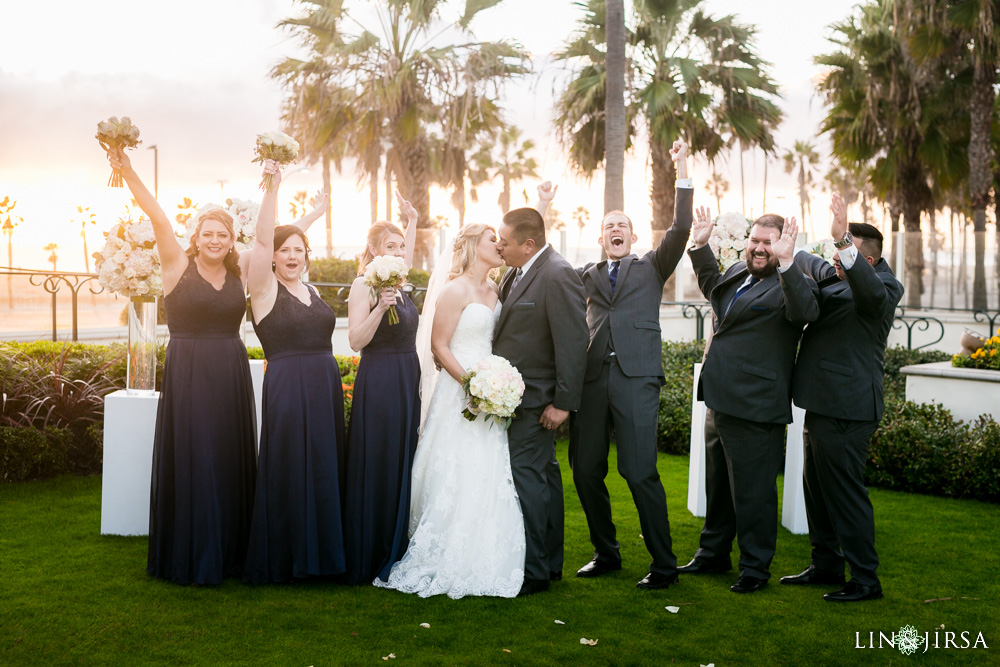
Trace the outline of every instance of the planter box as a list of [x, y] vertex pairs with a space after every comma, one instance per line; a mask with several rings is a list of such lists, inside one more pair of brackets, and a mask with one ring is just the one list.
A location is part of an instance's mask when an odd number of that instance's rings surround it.
[[918, 403], [940, 403], [957, 418], [967, 422], [975, 421], [980, 415], [987, 415], [996, 421], [1000, 416], [1000, 371], [960, 368], [953, 367], [950, 361], [907, 366], [900, 369], [900, 373], [906, 376], [906, 400]]

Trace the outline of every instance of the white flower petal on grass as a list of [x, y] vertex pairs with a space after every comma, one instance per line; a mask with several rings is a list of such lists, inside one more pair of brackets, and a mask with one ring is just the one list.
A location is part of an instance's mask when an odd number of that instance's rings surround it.
[[700, 667], [715, 667], [714, 663], [710, 663], [707, 665], [700, 665]]
[[565, 623], [563, 621], [559, 620], [555, 620], [554, 623], [560, 625], [565, 625]]
[[429, 623], [420, 623], [419, 625], [420, 627], [429, 629], [431, 627]]
[[391, 653], [387, 655], [389, 656], [383, 656], [382, 659], [383, 661], [387, 661], [390, 659], [394, 659], [396, 658], [395, 654]]
[[598, 641], [597, 639], [593, 639], [581, 638], [580, 641], [581, 645], [586, 645], [593, 646], [597, 645]]
[[679, 612], [680, 608], [676, 606], [666, 606], [665, 609], [669, 612], [675, 614]]

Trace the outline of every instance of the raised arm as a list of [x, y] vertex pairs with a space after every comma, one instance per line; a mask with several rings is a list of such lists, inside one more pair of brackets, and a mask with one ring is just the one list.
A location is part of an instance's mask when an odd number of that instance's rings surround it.
[[410, 202], [402, 197], [401, 193], [397, 190], [395, 194], [400, 210], [407, 218], [407, 223], [404, 232], [404, 260], [408, 268], [412, 267], [412, 263], [415, 249], [417, 225], [419, 216], [416, 210]]
[[771, 248], [778, 261], [779, 281], [783, 291], [785, 316], [788, 321], [799, 324], [804, 324], [815, 321], [819, 317], [818, 288], [815, 281], [805, 276], [794, 261], [795, 247], [798, 231], [798, 227], [795, 218], [790, 218], [785, 221], [780, 235], [771, 232]]
[[272, 185], [264, 193], [259, 209], [254, 243], [250, 250], [247, 285], [250, 294], [253, 313], [256, 323], [261, 321], [272, 311], [277, 295], [277, 281], [271, 266], [274, 255], [274, 238], [278, 189], [281, 181], [281, 172], [274, 160], [264, 160], [263, 173], [272, 175]]
[[710, 211], [704, 207], [699, 207], [695, 212], [695, 221], [691, 230], [692, 248], [688, 253], [697, 276], [699, 287], [706, 299], [711, 299], [711, 292], [722, 278], [717, 259], [708, 244], [715, 223], [711, 218]]
[[330, 203], [330, 195], [328, 190], [324, 189], [317, 194], [317, 206], [311, 211], [291, 224], [304, 232], [308, 231], [309, 227], [329, 209]]
[[187, 266], [187, 258], [184, 250], [174, 233], [171, 222], [153, 195], [144, 184], [132, 166], [129, 158], [120, 148], [108, 152], [108, 158], [112, 167], [120, 172], [124, 180], [140, 207], [150, 220], [153, 228], [163, 273], [165, 294], [170, 292]]
[[545, 181], [537, 187], [538, 199], [535, 208], [544, 219], [545, 214], [555, 197], [558, 189], [558, 185], [554, 185], [549, 181]]
[[[653, 262], [660, 277], [665, 281], [673, 272], [684, 253], [691, 230], [693, 214], [693, 192], [687, 174], [687, 165], [688, 145], [681, 140], [674, 142], [670, 154], [676, 166], [678, 185], [675, 198], [675, 208], [673, 224], [665, 234], [654, 254]], [[684, 187], [679, 183], [685, 180]]]

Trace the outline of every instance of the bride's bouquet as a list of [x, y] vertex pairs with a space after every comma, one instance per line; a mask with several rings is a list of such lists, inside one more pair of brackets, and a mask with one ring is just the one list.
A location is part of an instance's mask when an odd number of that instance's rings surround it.
[[[255, 156], [251, 163], [258, 162], [262, 164], [266, 159], [274, 160], [281, 165], [289, 164], [297, 159], [300, 148], [298, 142], [288, 135], [277, 131], [271, 131], [256, 135]], [[272, 174], [265, 174], [260, 184], [260, 188], [265, 191], [270, 189], [272, 178]]]
[[[98, 130], [95, 136], [104, 150], [109, 151], [116, 149], [133, 148], [141, 144], [139, 137], [139, 128], [133, 125], [129, 117], [122, 117], [120, 120], [112, 115], [107, 121], [98, 122]], [[123, 183], [120, 172], [114, 169], [107, 185], [111, 187], [122, 187]]]
[[105, 233], [106, 241], [102, 250], [93, 254], [99, 283], [111, 291], [124, 295], [157, 296], [162, 294], [162, 282], [160, 260], [156, 248], [155, 238], [151, 222], [141, 216], [138, 221], [123, 218]]
[[467, 375], [462, 376], [462, 386], [468, 398], [468, 402], [462, 413], [467, 420], [474, 421], [478, 415], [483, 414], [505, 429], [509, 426], [513, 413], [520, 403], [525, 387], [521, 374], [507, 359], [494, 355], [490, 355], [473, 366]]
[[739, 213], [728, 212], [717, 217], [708, 243], [718, 262], [720, 271], [724, 272], [731, 266], [744, 259], [747, 238], [753, 222]]
[[[370, 287], [372, 300], [377, 300], [379, 292], [386, 288], [397, 288], [404, 283], [408, 274], [408, 269], [404, 260], [400, 257], [384, 255], [375, 257], [365, 266], [364, 279], [364, 284]], [[399, 320], [395, 306], [389, 306], [389, 325], [398, 324]]]

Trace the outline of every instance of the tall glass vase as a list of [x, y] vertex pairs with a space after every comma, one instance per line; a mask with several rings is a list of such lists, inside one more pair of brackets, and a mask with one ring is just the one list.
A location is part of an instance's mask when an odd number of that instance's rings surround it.
[[157, 300], [155, 296], [130, 294], [127, 307], [128, 339], [127, 393], [133, 395], [146, 395], [154, 392], [157, 355]]

